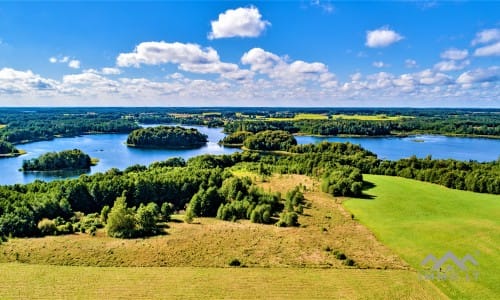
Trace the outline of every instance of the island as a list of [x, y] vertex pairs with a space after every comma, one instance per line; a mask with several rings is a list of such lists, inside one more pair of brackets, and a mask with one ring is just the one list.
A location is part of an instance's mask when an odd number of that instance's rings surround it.
[[186, 128], [178, 126], [158, 126], [154, 127], [150, 127], [138, 129], [131, 132], [128, 136], [126, 143], [128, 147], [147, 148], [176, 149], [188, 149], [199, 148], [207, 143], [207, 135], [200, 133], [197, 129], [191, 128]]
[[50, 152], [29, 160], [24, 160], [22, 166], [21, 170], [25, 172], [34, 171], [51, 171], [74, 170], [86, 170], [97, 163], [97, 159], [91, 159], [90, 156], [78, 149], [71, 150], [66, 150], [59, 152]]

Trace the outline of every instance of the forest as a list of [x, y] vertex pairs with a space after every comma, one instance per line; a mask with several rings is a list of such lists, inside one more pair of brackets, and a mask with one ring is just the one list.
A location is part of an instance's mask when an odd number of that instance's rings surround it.
[[128, 146], [142, 148], [163, 148], [167, 149], [190, 148], [197, 148], [206, 144], [207, 140], [207, 136], [200, 133], [197, 129], [191, 128], [186, 128], [178, 126], [157, 126], [155, 127], [148, 127], [135, 130], [128, 135], [126, 142]]

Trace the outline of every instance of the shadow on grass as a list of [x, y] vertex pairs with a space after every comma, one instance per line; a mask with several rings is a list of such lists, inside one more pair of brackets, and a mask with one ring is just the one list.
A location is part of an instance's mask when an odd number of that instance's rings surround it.
[[369, 194], [366, 194], [365, 192], [370, 190], [377, 186], [374, 183], [366, 181], [363, 181], [363, 184], [362, 189], [363, 191], [362, 195], [353, 198], [367, 200], [373, 200], [377, 197]]

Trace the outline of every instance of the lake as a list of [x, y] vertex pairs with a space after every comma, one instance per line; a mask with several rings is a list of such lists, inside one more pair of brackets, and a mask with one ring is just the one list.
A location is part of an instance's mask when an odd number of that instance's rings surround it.
[[[204, 154], [230, 154], [241, 150], [233, 148], [224, 148], [216, 143], [225, 136], [221, 128], [209, 128], [201, 126], [183, 126], [197, 129], [208, 136], [208, 144], [198, 149], [179, 150], [145, 149], [130, 148], [125, 145], [127, 134], [111, 134], [87, 135], [70, 138], [59, 138], [49, 141], [44, 141], [18, 145], [20, 149], [26, 150], [28, 154], [17, 157], [0, 159], [0, 184], [28, 183], [38, 179], [47, 181], [70, 176], [75, 176], [79, 174], [70, 174], [24, 173], [19, 171], [23, 160], [37, 157], [47, 152], [65, 150], [78, 148], [91, 156], [100, 159], [99, 163], [91, 168], [89, 174], [106, 171], [112, 168], [124, 169], [130, 165], [139, 164], [147, 166], [155, 161], [161, 161], [173, 157], [181, 157], [185, 159]], [[500, 139], [452, 137], [422, 135], [402, 138], [392, 137], [378, 137], [374, 138], [358, 137], [323, 137], [301, 136], [296, 137], [299, 144], [314, 143], [323, 141], [342, 142], [349, 142], [359, 144], [365, 148], [377, 154], [379, 158], [393, 160], [411, 156], [424, 157], [430, 154], [434, 158], [452, 158], [460, 160], [492, 161], [498, 159], [500, 154]]]

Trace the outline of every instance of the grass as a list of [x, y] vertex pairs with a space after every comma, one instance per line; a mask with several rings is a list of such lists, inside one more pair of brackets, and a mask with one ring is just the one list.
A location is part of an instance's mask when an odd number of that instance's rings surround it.
[[387, 116], [383, 114], [377, 115], [358, 115], [356, 114], [354, 115], [338, 114], [332, 116], [332, 119], [342, 119], [351, 120], [372, 121], [396, 121], [401, 120], [405, 118], [410, 118], [412, 117], [404, 116]]
[[430, 253], [439, 258], [449, 251], [461, 258], [470, 253], [478, 262], [477, 270], [472, 264], [467, 266], [478, 272], [478, 278], [467, 281], [464, 276], [456, 280], [432, 280], [448, 296], [455, 299], [497, 299], [500, 294], [500, 273], [498, 268], [500, 264], [500, 196], [474, 193], [449, 189], [436, 185], [402, 178], [370, 175], [365, 175], [365, 180], [376, 185], [366, 193], [373, 199], [354, 199], [346, 201], [344, 205], [364, 224], [374, 231], [378, 239], [391, 248], [413, 267], [422, 272], [421, 262]]
[[[417, 271], [412, 269], [391, 250], [380, 242], [371, 231], [352, 218], [350, 213], [343, 207], [342, 200], [318, 191], [319, 182], [303, 175], [273, 175], [260, 182], [256, 174], [241, 171], [235, 175], [255, 178], [264, 190], [285, 193], [296, 186], [303, 186], [307, 206], [299, 219], [300, 227], [286, 228], [252, 223], [248, 221], [228, 222], [210, 218], [195, 218], [193, 224], [182, 223], [182, 215], [175, 215], [165, 235], [142, 239], [123, 240], [107, 237], [101, 229], [95, 237], [85, 234], [78, 234], [37, 238], [14, 238], [0, 245], [0, 298], [142, 298], [212, 298], [239, 298], [320, 299], [447, 299], [430, 281], [420, 280]], [[354, 267], [347, 266], [334, 255], [340, 252], [356, 263]], [[232, 259], [238, 259], [244, 267], [230, 268], [229, 264]]]
[[347, 268], [329, 252], [322, 250], [327, 246], [334, 250], [339, 250], [355, 261], [358, 267], [376, 269], [408, 269], [407, 264], [399, 259], [393, 252], [376, 240], [372, 233], [352, 219], [339, 202], [329, 195], [317, 191], [317, 182], [305, 176], [294, 175], [286, 176], [275, 175], [266, 178], [266, 182], [259, 183], [265, 190], [279, 191], [283, 194], [301, 184], [308, 190], [305, 194], [307, 204], [303, 215], [299, 217], [300, 228], [281, 228], [271, 225], [254, 224], [245, 219], [234, 223], [210, 218], [194, 218], [194, 225], [181, 222], [170, 222], [166, 235], [142, 239], [123, 240], [107, 237], [103, 230], [98, 230], [96, 238], [85, 234], [78, 234], [40, 238], [12, 239], [0, 246], [0, 262], [14, 262], [82, 266], [118, 266], [151, 267], [155, 266], [176, 267], [226, 267], [231, 259], [236, 258], [248, 267], [294, 267]]
[[0, 298], [7, 299], [180, 299], [267, 299], [271, 297], [275, 299], [446, 299], [438, 290], [429, 283], [419, 281], [415, 273], [399, 270], [382, 270], [282, 268], [204, 268], [186, 267], [164, 268], [155, 267], [151, 268], [109, 268], [30, 265], [16, 263], [0, 264]]
[[299, 114], [295, 114], [293, 118], [266, 118], [266, 120], [271, 121], [289, 121], [308, 120], [327, 120], [328, 116], [323, 114], [303, 113], [297, 113]]

